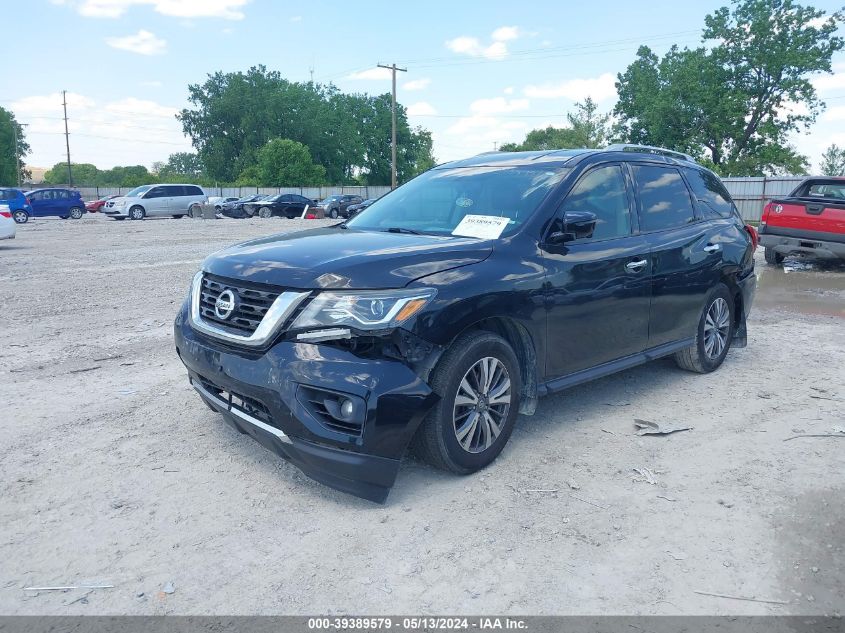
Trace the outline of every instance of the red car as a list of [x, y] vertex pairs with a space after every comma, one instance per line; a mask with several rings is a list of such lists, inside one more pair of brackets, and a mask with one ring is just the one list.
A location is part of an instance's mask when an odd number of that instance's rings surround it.
[[106, 196], [100, 199], [88, 202], [85, 205], [86, 210], [91, 213], [95, 213], [101, 211], [106, 202], [114, 198], [118, 197], [118, 194]]
[[807, 253], [818, 257], [845, 259], [845, 178], [813, 177], [805, 180], [787, 197], [775, 199], [765, 207], [759, 229], [760, 244], [765, 248], [765, 259], [770, 264], [779, 265], [786, 255], [793, 253]]

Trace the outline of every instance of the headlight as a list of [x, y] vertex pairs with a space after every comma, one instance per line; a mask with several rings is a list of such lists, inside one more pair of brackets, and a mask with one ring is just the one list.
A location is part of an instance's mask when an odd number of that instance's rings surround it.
[[435, 289], [419, 289], [352, 292], [322, 292], [308, 305], [294, 322], [292, 329], [297, 329], [330, 326], [343, 326], [366, 330], [375, 330], [397, 327], [419, 312], [435, 296]]

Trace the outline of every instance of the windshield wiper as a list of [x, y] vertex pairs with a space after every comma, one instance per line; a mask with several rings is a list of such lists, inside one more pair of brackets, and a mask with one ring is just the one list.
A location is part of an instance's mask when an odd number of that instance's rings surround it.
[[415, 230], [402, 227], [391, 227], [384, 229], [385, 232], [398, 233], [405, 233], [417, 235], [421, 235], [422, 233]]

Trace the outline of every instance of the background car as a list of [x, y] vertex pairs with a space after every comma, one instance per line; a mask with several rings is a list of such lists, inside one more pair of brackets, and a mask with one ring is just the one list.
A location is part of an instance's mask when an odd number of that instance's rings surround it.
[[[30, 191], [25, 194], [32, 208], [31, 216], [38, 217], [58, 216], [63, 219], [71, 218], [76, 219], [82, 218], [85, 213], [85, 204], [79, 191], [65, 188], [45, 188]], [[16, 214], [15, 219], [20, 223], [26, 222], [25, 218], [21, 222]]]
[[90, 201], [85, 203], [85, 207], [88, 212], [93, 213], [100, 211], [107, 202], [119, 196], [119, 194], [111, 194], [113, 195], [108, 195], [96, 200]]
[[13, 214], [9, 206], [4, 202], [0, 202], [0, 240], [9, 239], [14, 239], [16, 234], [16, 229], [15, 222], [13, 218]]
[[813, 177], [805, 180], [786, 197], [775, 199], [765, 207], [759, 229], [760, 244], [765, 248], [764, 253], [766, 262], [773, 265], [780, 264], [788, 254], [801, 253], [828, 259], [845, 259], [845, 178]]
[[221, 206], [219, 212], [224, 216], [236, 219], [242, 219], [250, 216], [245, 209], [245, 205], [249, 203], [262, 200], [270, 196], [263, 194], [254, 194], [254, 195], [242, 197], [230, 202], [224, 203]]
[[378, 199], [376, 198], [370, 198], [372, 199], [367, 199], [360, 203], [356, 204], [349, 205], [344, 213], [341, 217], [351, 218], [362, 211], [368, 207]]
[[16, 223], [25, 223], [32, 212], [32, 208], [29, 201], [25, 195], [21, 190], [13, 188], [0, 188], [0, 205], [4, 205], [8, 207]]
[[189, 214], [192, 206], [206, 203], [208, 198], [199, 186], [188, 184], [157, 184], [137, 187], [126, 194], [109, 201], [102, 209], [103, 213], [116, 219], [128, 218], [134, 220], [140, 220], [146, 217], [158, 217], [171, 216], [175, 218], [180, 218]]
[[275, 217], [298, 218], [302, 216], [306, 208], [314, 205], [311, 199], [295, 194], [279, 194], [277, 195], [268, 197], [262, 200], [244, 204], [245, 210], [250, 216], [257, 216], [263, 218]]
[[363, 202], [363, 198], [357, 195], [341, 194], [326, 197], [315, 205], [322, 209], [325, 216], [331, 218], [346, 217], [347, 208], [351, 205], [355, 204], [359, 204]]
[[208, 204], [214, 205], [216, 211], [221, 211], [223, 205], [227, 203], [234, 202], [240, 199], [237, 197], [229, 197], [213, 196], [208, 198]]

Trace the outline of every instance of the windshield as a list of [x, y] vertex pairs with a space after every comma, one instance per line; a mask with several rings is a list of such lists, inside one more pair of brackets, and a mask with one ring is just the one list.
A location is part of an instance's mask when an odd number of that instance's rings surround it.
[[451, 234], [466, 215], [505, 217], [510, 221], [502, 233], [507, 235], [528, 219], [553, 187], [565, 177], [570, 169], [546, 166], [487, 166], [433, 169], [374, 202], [346, 224], [351, 228], [377, 230], [400, 229], [439, 234]]
[[152, 185], [147, 185], [143, 186], [140, 186], [133, 189], [126, 193], [124, 197], [137, 197], [148, 191], [148, 190], [152, 188]]

